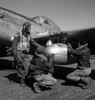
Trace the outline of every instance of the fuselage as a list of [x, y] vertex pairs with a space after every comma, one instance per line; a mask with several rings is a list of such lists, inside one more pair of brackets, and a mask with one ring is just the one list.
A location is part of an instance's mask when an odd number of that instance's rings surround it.
[[31, 23], [31, 34], [32, 38], [39, 40], [40, 38], [47, 37], [56, 33], [57, 34], [58, 34], [62, 31], [61, 30], [53, 21], [46, 17], [42, 16], [38, 16], [31, 18], [25, 16], [17, 13], [13, 11], [0, 7], [0, 45], [10, 46], [15, 34], [20, 31], [21, 31], [23, 23], [27, 21]]

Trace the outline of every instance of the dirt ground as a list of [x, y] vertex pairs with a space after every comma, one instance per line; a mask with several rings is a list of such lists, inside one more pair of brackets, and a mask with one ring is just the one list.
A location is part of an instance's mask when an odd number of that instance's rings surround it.
[[[95, 59], [93, 58], [91, 58], [92, 73], [91, 73], [90, 77], [92, 78], [92, 82], [91, 86], [87, 89], [86, 90], [82, 90], [80, 87], [76, 86], [74, 86], [71, 82], [70, 84], [66, 84], [66, 75], [72, 71], [73, 71], [76, 66], [76, 64], [70, 65], [65, 65], [60, 67], [56, 66], [55, 67], [55, 74], [54, 76], [58, 79], [58, 83], [50, 90], [45, 91], [44, 90], [42, 94], [37, 94], [33, 92], [32, 87], [32, 82], [31, 80], [27, 80], [26, 85], [26, 87], [21, 87], [17, 81], [16, 76], [16, 70], [12, 68], [12, 62], [13, 58], [9, 57], [11, 58], [0, 58], [0, 100], [95, 100]], [[12, 81], [14, 82], [9, 82]]]

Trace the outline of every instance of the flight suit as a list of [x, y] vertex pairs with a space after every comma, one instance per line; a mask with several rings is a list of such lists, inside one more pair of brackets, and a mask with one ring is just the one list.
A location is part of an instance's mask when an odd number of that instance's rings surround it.
[[15, 58], [17, 62], [17, 68], [18, 76], [21, 77], [25, 78], [26, 75], [27, 77], [29, 67], [30, 65], [29, 56], [28, 55], [30, 47], [30, 42], [29, 44], [30, 40], [30, 36], [26, 38], [27, 37], [23, 36], [19, 31], [14, 37], [14, 39], [12, 45], [12, 51]]

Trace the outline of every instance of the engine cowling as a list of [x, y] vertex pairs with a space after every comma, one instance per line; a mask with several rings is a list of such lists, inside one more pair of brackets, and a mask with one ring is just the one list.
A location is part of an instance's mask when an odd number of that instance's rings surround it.
[[[59, 65], [67, 63], [67, 45], [65, 44], [60, 43], [56, 43], [48, 46], [47, 45], [45, 52], [49, 54], [55, 54], [54, 59], [54, 64], [61, 64]], [[46, 60], [48, 59], [43, 55], [41, 54], [36, 54], [38, 53], [35, 54], [42, 58]]]
[[56, 43], [57, 44], [53, 44], [47, 47], [46, 49], [46, 53], [53, 54], [55, 54], [54, 59], [54, 63], [57, 64], [63, 64], [67, 63], [67, 45], [66, 44]]

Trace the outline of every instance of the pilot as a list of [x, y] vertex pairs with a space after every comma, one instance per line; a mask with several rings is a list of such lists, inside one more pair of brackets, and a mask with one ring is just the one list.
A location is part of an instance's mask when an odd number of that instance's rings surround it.
[[90, 86], [91, 82], [91, 78], [89, 76], [91, 72], [91, 68], [90, 57], [90, 49], [88, 47], [88, 42], [87, 44], [85, 40], [80, 40], [78, 44], [79, 47], [75, 50], [72, 48], [70, 49], [69, 47], [68, 53], [71, 53], [77, 56], [78, 60], [77, 64], [78, 62], [78, 65], [75, 71], [67, 75], [67, 79], [72, 80], [74, 81], [72, 82], [76, 82], [80, 83], [80, 87], [83, 89], [86, 89]]
[[25, 78], [28, 74], [28, 72], [30, 64], [29, 52], [30, 48], [30, 43], [36, 47], [37, 47], [39, 52], [42, 53], [43, 53], [45, 48], [32, 39], [30, 31], [31, 27], [31, 23], [27, 22], [26, 22], [22, 25], [22, 29], [21, 32], [16, 33], [13, 40], [12, 46], [12, 50], [15, 60], [16, 58], [17, 64], [17, 73], [20, 80], [20, 84], [21, 86], [25, 86]]
[[47, 89], [48, 88], [52, 88], [52, 86], [56, 84], [57, 80], [52, 76], [54, 72], [54, 68], [53, 63], [54, 54], [49, 55], [48, 53], [45, 57], [48, 59], [46, 60], [44, 59], [35, 54], [31, 62], [31, 66], [30, 67], [29, 72], [34, 80], [35, 80], [34, 85], [33, 83], [34, 92], [38, 93], [38, 94], [42, 93], [42, 88]]

